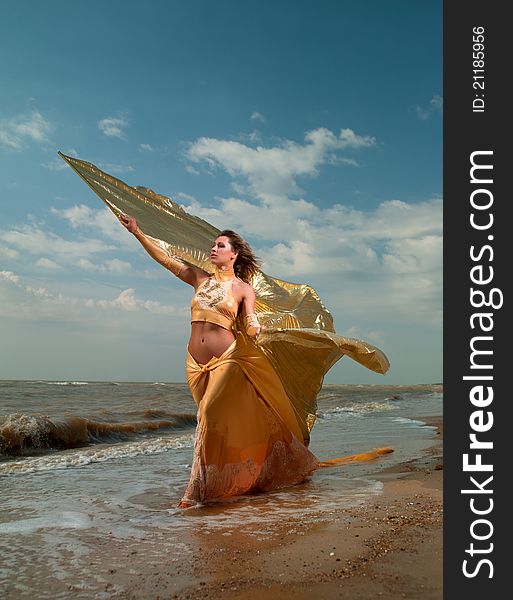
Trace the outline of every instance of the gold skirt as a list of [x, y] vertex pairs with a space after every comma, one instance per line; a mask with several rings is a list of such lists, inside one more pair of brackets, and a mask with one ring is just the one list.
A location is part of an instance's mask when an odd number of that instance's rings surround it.
[[190, 480], [183, 499], [192, 503], [280, 488], [302, 482], [319, 466], [318, 459], [304, 446], [302, 431], [289, 399], [277, 374], [261, 350], [240, 335], [220, 357], [214, 357], [207, 363], [200, 366], [188, 351], [186, 367], [187, 380], [198, 409], [198, 421], [195, 436], [194, 453]]

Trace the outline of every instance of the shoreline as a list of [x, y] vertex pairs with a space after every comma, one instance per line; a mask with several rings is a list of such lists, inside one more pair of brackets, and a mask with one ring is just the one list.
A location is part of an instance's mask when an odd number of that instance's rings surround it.
[[311, 598], [365, 600], [374, 596], [387, 600], [414, 597], [421, 600], [434, 600], [442, 597], [443, 471], [443, 417], [430, 417], [419, 419], [435, 428], [433, 444], [419, 458], [372, 473], [368, 478], [383, 482], [382, 494], [370, 497], [360, 506], [344, 509], [330, 515], [329, 521], [300, 523], [284, 522], [274, 529], [271, 536], [264, 539], [238, 532], [228, 537], [216, 532], [195, 540], [198, 545], [197, 552], [178, 566], [163, 559], [161, 563], [149, 565], [142, 561], [130, 575], [117, 572], [116, 583], [110, 584], [111, 597], [127, 600], [158, 599], [192, 600], [198, 598], [217, 598], [221, 595], [230, 600], [254, 600], [270, 595], [279, 600], [306, 600]]

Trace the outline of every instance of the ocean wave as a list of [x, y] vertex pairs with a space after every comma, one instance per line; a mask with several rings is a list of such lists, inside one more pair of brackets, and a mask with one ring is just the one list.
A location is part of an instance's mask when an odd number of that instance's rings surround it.
[[56, 385], [60, 386], [73, 385], [89, 385], [89, 382], [79, 381], [45, 381], [40, 383], [44, 383], [47, 385]]
[[133, 417], [141, 417], [145, 419], [165, 419], [178, 420], [186, 424], [194, 424], [196, 416], [191, 413], [179, 413], [169, 412], [164, 409], [156, 409], [123, 410], [123, 415]]
[[411, 427], [421, 427], [436, 430], [436, 426], [429, 425], [424, 422], [420, 420], [403, 417], [397, 417], [393, 418], [393, 421], [400, 423], [403, 425]]
[[330, 418], [345, 414], [361, 414], [373, 412], [379, 412], [393, 410], [397, 407], [387, 402], [370, 401], [370, 402], [351, 403], [344, 406], [339, 406], [329, 409], [323, 411], [319, 411], [317, 416], [320, 418]]
[[156, 438], [114, 445], [96, 449], [91, 447], [67, 453], [52, 454], [40, 457], [31, 457], [23, 460], [0, 463], [0, 476], [4, 476], [82, 467], [90, 464], [109, 461], [116, 459], [132, 458], [141, 455], [159, 454], [175, 449], [192, 447], [194, 439], [193, 433], [169, 438]]
[[146, 434], [162, 429], [192, 426], [196, 424], [196, 416], [188, 413], [175, 414], [166, 412], [164, 419], [162, 412], [148, 410], [144, 411], [132, 411], [143, 418], [137, 421], [109, 422], [98, 421], [72, 415], [57, 417], [19, 413], [10, 414], [0, 422], [0, 454], [10, 455], [45, 449], [59, 450], [78, 447], [101, 442], [117, 442], [139, 434]]

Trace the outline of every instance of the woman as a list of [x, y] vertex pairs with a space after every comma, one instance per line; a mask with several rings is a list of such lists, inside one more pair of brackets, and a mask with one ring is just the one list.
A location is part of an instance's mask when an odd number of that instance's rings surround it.
[[[178, 506], [184, 508], [209, 500], [274, 489], [302, 482], [320, 463], [306, 447], [300, 424], [277, 374], [255, 342], [261, 329], [255, 314], [255, 293], [249, 282], [258, 269], [258, 264], [248, 244], [233, 231], [225, 230], [215, 239], [209, 256], [216, 271], [212, 274], [194, 266], [187, 265], [172, 257], [139, 229], [135, 218], [121, 215], [120, 221], [140, 242], [149, 255], [183, 281], [194, 287], [195, 292], [191, 305], [191, 334], [187, 350], [187, 381], [199, 410], [190, 482]], [[234, 329], [238, 315], [243, 316], [244, 332]]]

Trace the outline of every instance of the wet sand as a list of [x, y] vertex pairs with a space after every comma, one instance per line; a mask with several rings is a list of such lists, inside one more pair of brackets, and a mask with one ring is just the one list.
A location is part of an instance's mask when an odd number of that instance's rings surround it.
[[435, 600], [442, 598], [442, 551], [443, 423], [440, 417], [421, 419], [428, 424], [437, 427], [433, 444], [421, 458], [389, 469], [377, 470], [372, 478], [383, 482], [383, 492], [357, 507], [333, 512], [329, 517], [318, 522], [283, 522], [266, 536], [260, 537], [243, 532], [234, 532], [228, 535], [216, 531], [206, 536], [199, 530], [192, 540], [196, 549], [192, 556], [172, 557], [163, 553], [160, 561], [148, 561], [134, 549], [110, 549], [125, 556], [130, 568], [112, 571], [106, 579], [106, 597], [135, 600], [144, 599], [167, 599], [226, 598], [232, 600], [256, 600], [265, 597], [281, 600], [304, 600], [312, 598], [366, 600], [370, 598]]

